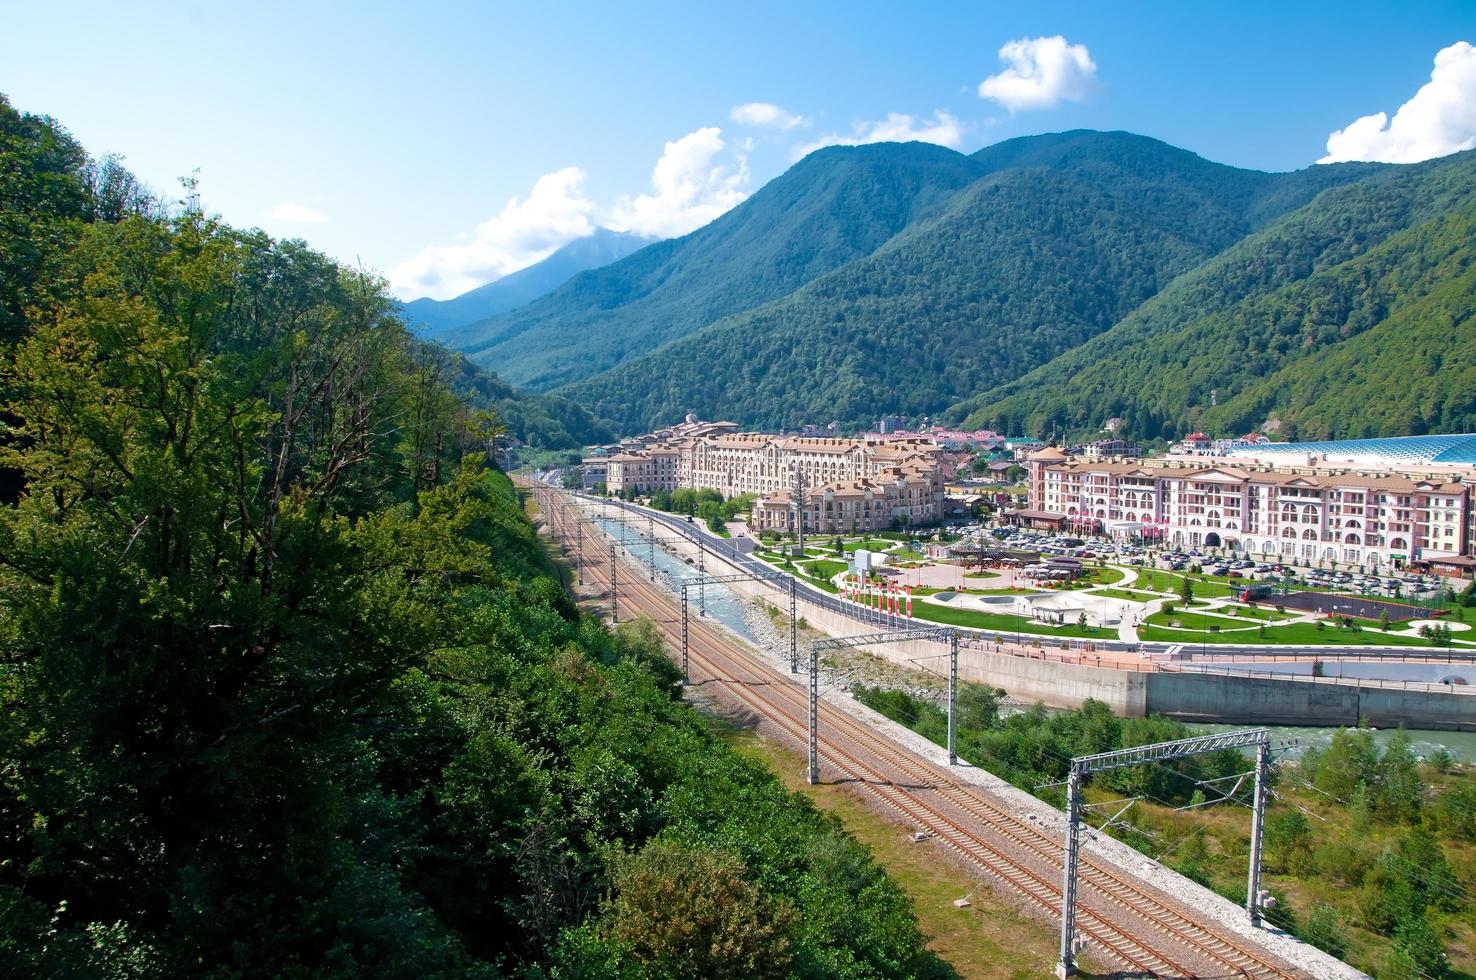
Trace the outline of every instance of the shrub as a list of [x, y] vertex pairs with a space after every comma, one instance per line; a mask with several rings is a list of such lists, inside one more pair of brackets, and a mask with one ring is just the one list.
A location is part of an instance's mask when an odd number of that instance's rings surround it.
[[1349, 941], [1344, 929], [1341, 915], [1335, 908], [1321, 903], [1314, 903], [1300, 932], [1300, 938], [1336, 957], [1343, 958], [1348, 951]]

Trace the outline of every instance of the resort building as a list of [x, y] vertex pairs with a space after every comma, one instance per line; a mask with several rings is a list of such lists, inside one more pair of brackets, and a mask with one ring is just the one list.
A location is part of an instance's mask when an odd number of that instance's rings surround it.
[[1174, 456], [1148, 460], [1074, 458], [1052, 446], [1033, 453], [1028, 460], [1029, 506], [1011, 515], [1023, 523], [1153, 541], [1177, 547], [1218, 549], [1303, 563], [1334, 562], [1371, 568], [1470, 557], [1476, 537], [1476, 519], [1472, 513], [1472, 490], [1476, 485], [1476, 434], [1249, 446], [1234, 448], [1224, 457]]
[[633, 451], [623, 452], [606, 458], [606, 487], [612, 493], [618, 494], [628, 490], [633, 490], [639, 493], [649, 493], [663, 490], [670, 491], [678, 488], [678, 461], [682, 451], [675, 445], [656, 445]]
[[777, 437], [757, 432], [690, 439], [684, 446], [678, 481], [684, 486], [715, 489], [726, 497], [757, 494], [751, 524], [758, 529], [836, 532], [884, 529], [893, 525], [932, 524], [941, 518], [944, 492], [940, 448], [932, 443], [911, 440], [877, 443], [839, 438]]
[[944, 450], [932, 442], [911, 439], [880, 442], [830, 437], [791, 437], [730, 431], [731, 423], [701, 423], [690, 415], [684, 426], [665, 431], [676, 437], [628, 448], [604, 459], [606, 487], [612, 492], [674, 490], [678, 488], [712, 489], [729, 498], [747, 494], [756, 495], [752, 524], [757, 529], [822, 531], [827, 532], [881, 530], [892, 526], [935, 523], [944, 515]]

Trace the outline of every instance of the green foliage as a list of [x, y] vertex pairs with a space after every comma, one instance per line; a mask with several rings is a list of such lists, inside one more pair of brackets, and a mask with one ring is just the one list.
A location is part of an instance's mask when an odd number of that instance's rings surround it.
[[[761, 768], [726, 749], [674, 694], [678, 678], [651, 623], [627, 623], [612, 634], [578, 611], [556, 582], [510, 481], [485, 463], [503, 421], [457, 393], [466, 377], [453, 359], [410, 338], [381, 284], [294, 243], [232, 229], [188, 206], [166, 220], [138, 210], [101, 221], [128, 183], [118, 175], [82, 184], [80, 215], [25, 286], [26, 312], [0, 372], [0, 465], [20, 475], [20, 490], [0, 510], [0, 924], [0, 972], [42, 976], [631, 976], [641, 955], [679, 975], [701, 955], [723, 956], [730, 969], [839, 977], [940, 976], [901, 894], [853, 839]], [[670, 922], [705, 921], [721, 949], [704, 951], [653, 928], [632, 932], [663, 878], [693, 886], [662, 911]], [[59, 138], [50, 123], [23, 122], [25, 152], [0, 145], [7, 180], [15, 167], [72, 189], [75, 167], [31, 150]], [[699, 882], [664, 858], [679, 847], [683, 866], [710, 872]]]
[[1305, 922], [1299, 930], [1299, 938], [1338, 958], [1345, 958], [1349, 948], [1349, 941], [1344, 929], [1341, 914], [1333, 907], [1317, 902], [1312, 907]]
[[787, 933], [793, 928], [795, 915], [790, 907], [767, 899], [744, 876], [744, 865], [737, 857], [712, 850], [692, 850], [655, 841], [634, 856], [623, 861], [614, 875], [616, 896], [608, 911], [608, 935], [647, 967], [647, 975], [664, 977], [777, 978], [787, 975], [793, 958]]
[[1277, 871], [1287, 869], [1299, 855], [1307, 851], [1311, 843], [1311, 829], [1305, 816], [1299, 811], [1292, 810], [1279, 813], [1268, 820], [1265, 832], [1266, 866]]
[[564, 450], [613, 441], [613, 434], [607, 426], [597, 421], [581, 406], [559, 395], [521, 392], [461, 355], [451, 355], [437, 345], [426, 343], [425, 349], [438, 352], [444, 363], [451, 389], [473, 406], [495, 413], [509, 436], [535, 450]]
[[1420, 916], [1399, 925], [1394, 937], [1395, 942], [1386, 970], [1381, 976], [1419, 980], [1426, 978], [1437, 980], [1448, 975], [1450, 970], [1449, 960], [1434, 929], [1426, 917]]
[[[1080, 710], [1047, 712], [1040, 706], [1001, 718], [998, 713], [998, 700], [1004, 692], [965, 683], [960, 688], [956, 735], [960, 756], [1006, 778], [1020, 788], [1032, 791], [1038, 784], [1062, 780], [1073, 756], [1185, 737], [1191, 732], [1185, 724], [1161, 717], [1117, 719], [1105, 703], [1089, 698]], [[1197, 780], [1236, 772], [1241, 760], [1233, 750], [1162, 765], [1122, 769], [1093, 777], [1101, 783], [1127, 795], [1137, 795], [1180, 803], [1188, 801]], [[946, 743], [947, 713], [934, 703], [902, 691], [862, 686], [855, 688], [856, 699], [940, 744]]]

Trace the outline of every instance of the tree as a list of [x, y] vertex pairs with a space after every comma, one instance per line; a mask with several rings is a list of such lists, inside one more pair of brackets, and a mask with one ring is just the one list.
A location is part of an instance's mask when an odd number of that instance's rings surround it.
[[1450, 970], [1449, 959], [1437, 934], [1426, 916], [1420, 915], [1399, 924], [1394, 936], [1394, 947], [1386, 975], [1395, 977], [1430, 978], [1437, 980], [1448, 975]]
[[620, 864], [615, 877], [616, 896], [607, 917], [607, 934], [660, 976], [749, 979], [786, 976], [793, 956], [788, 932], [794, 915], [787, 907], [768, 901], [757, 888], [743, 879], [743, 864], [732, 855], [657, 842]]
[[1369, 784], [1377, 787], [1376, 810], [1382, 819], [1410, 823], [1419, 819], [1423, 786], [1419, 771], [1419, 764], [1406, 731], [1401, 726], [1387, 745], [1377, 767], [1376, 782]]
[[1179, 595], [1186, 608], [1190, 606], [1194, 597], [1194, 586], [1187, 575], [1181, 578], [1180, 583]]

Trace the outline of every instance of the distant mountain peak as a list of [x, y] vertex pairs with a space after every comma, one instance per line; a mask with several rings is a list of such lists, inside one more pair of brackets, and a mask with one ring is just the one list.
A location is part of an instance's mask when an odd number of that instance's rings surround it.
[[446, 332], [526, 304], [554, 290], [579, 273], [613, 263], [656, 240], [632, 233], [600, 227], [591, 234], [568, 242], [539, 262], [443, 301], [423, 297], [404, 304], [404, 313], [408, 322], [422, 337], [436, 337]]

